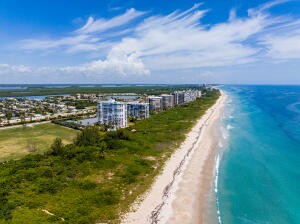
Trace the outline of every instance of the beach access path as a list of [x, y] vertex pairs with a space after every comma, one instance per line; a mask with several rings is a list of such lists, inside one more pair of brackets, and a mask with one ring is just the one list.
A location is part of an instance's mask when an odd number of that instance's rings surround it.
[[[214, 159], [209, 159], [214, 155], [216, 143], [215, 136], [213, 131], [216, 121], [220, 118], [222, 110], [224, 106], [226, 98], [225, 94], [221, 91], [221, 95], [215, 104], [200, 118], [192, 129], [187, 135], [185, 140], [180, 146], [172, 155], [165, 165], [162, 171], [158, 176], [149, 190], [133, 204], [130, 212], [125, 214], [121, 222], [123, 224], [159, 224], [164, 223], [173, 224], [202, 223], [204, 215], [205, 194], [211, 184], [214, 166]], [[210, 171], [204, 169], [208, 167]], [[206, 163], [210, 163], [209, 167]]]

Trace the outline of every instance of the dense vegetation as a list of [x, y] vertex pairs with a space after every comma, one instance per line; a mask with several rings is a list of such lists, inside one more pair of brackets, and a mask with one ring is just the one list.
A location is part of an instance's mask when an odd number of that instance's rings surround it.
[[162, 112], [142, 121], [138, 121], [130, 128], [104, 133], [98, 132], [97, 127], [92, 127], [82, 130], [74, 140], [73, 144], [63, 146], [59, 138], [52, 143], [51, 151], [44, 155], [29, 155], [18, 161], [10, 161], [0, 165], [0, 223], [17, 224], [29, 224], [68, 223], [72, 224], [95, 223], [118, 223], [121, 214], [127, 211], [131, 203], [148, 188], [172, 152], [184, 139], [184, 135], [188, 132], [195, 122], [208, 108], [214, 104], [219, 95], [219, 91], [214, 91], [193, 102]]
[[0, 97], [6, 97], [29, 96], [52, 95], [72, 94], [82, 93], [92, 93], [96, 94], [105, 93], [125, 93], [148, 94], [153, 94], [157, 95], [163, 93], [168, 93], [172, 92], [176, 90], [193, 89], [199, 89], [199, 86], [195, 85], [176, 85], [174, 86], [130, 86], [108, 87], [84, 87], [74, 86], [63, 88], [55, 88], [29, 87], [26, 90], [22, 89], [16, 90], [0, 89]]

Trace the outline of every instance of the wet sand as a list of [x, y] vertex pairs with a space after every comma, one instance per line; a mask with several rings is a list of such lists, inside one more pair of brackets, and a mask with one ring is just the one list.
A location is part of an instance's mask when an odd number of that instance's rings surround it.
[[156, 179], [150, 190], [141, 198], [132, 207], [132, 211], [125, 215], [121, 223], [128, 224], [166, 223], [167, 224], [186, 224], [191, 223], [195, 224], [204, 223], [206, 210], [207, 195], [210, 191], [214, 172], [215, 160], [215, 151], [217, 144], [214, 132], [215, 123], [219, 119], [226, 97], [223, 93], [216, 103], [207, 111], [187, 135], [186, 139], [166, 163], [162, 173]]

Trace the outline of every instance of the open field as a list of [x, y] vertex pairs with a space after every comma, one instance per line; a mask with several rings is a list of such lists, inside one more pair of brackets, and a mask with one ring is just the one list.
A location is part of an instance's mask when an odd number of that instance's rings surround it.
[[48, 150], [54, 139], [58, 137], [62, 138], [64, 144], [69, 144], [76, 135], [77, 131], [72, 129], [49, 123], [45, 124], [41, 124], [32, 126], [12, 128], [0, 130], [0, 162], [12, 159], [18, 159], [28, 154], [42, 153]]

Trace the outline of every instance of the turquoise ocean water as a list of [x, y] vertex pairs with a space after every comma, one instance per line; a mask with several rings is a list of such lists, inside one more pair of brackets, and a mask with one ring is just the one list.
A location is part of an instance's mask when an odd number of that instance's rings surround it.
[[220, 88], [227, 93], [228, 99], [222, 121], [222, 139], [219, 144], [219, 154], [217, 159], [219, 163], [216, 173], [215, 189], [216, 193], [216, 201], [219, 219], [217, 222], [227, 224], [295, 224], [300, 223], [300, 86], [224, 86]]

